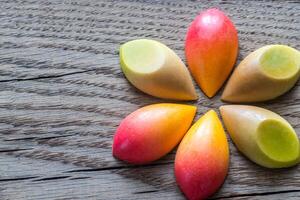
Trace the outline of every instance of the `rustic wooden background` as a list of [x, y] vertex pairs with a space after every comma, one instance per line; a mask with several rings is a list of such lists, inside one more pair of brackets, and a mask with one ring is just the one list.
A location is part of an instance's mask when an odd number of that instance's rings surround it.
[[[273, 1], [269, 0], [251, 1], [210, 1], [134, 0], [114, 1], [92, 0], [85, 1], [41, 0], [0, 0], [0, 200], [66, 199], [184, 199], [175, 182], [173, 171], [174, 151], [159, 161], [146, 166], [132, 166], [116, 160], [111, 155], [112, 138], [115, 130], [122, 118], [136, 109], [149, 104], [167, 101], [148, 96], [138, 91], [127, 82], [120, 69], [118, 58], [118, 49], [120, 44], [132, 39], [143, 38], [157, 39], [175, 50], [184, 61], [184, 40], [187, 27], [199, 11], [211, 7], [220, 7], [232, 18], [239, 32], [240, 49], [239, 60], [255, 49], [267, 44], [278, 43], [285, 44], [300, 49], [300, 2], [296, 0], [292, 1]], [[212, 199], [300, 199], [300, 166], [281, 170], [267, 170], [252, 163], [239, 154], [230, 141], [231, 161], [230, 171], [226, 181], [222, 188]], [[270, 109], [284, 116], [300, 134], [300, 82], [293, 90], [276, 100], [261, 104], [256, 104]], [[200, 99], [195, 102], [187, 102], [198, 106], [197, 118], [209, 109], [216, 109], [223, 104], [220, 100], [220, 93], [210, 101], [197, 89]]]

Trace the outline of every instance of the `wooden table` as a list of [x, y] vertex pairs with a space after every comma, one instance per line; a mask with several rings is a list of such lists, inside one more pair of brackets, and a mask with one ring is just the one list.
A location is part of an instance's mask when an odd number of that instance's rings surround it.
[[[159, 1], [143, 0], [111, 1], [91, 0], [87, 1], [35, 0], [0, 0], [0, 163], [0, 200], [65, 199], [184, 199], [175, 182], [173, 173], [174, 151], [159, 161], [146, 166], [134, 166], [115, 160], [111, 153], [112, 138], [115, 130], [122, 118], [136, 109], [149, 104], [168, 101], [155, 98], [142, 93], [129, 84], [120, 70], [118, 52], [119, 45], [135, 38], [153, 38], [166, 44], [177, 52], [184, 61], [184, 40], [187, 27], [199, 11], [211, 7], [220, 7], [232, 18], [239, 32], [240, 50], [238, 62], [252, 51], [266, 44], [281, 43], [300, 49], [300, 2], [296, 0], [290, 1], [273, 1], [269, 0], [253, 1], [181, 1], [163, 0]], [[230, 141], [231, 162], [229, 174], [221, 190], [211, 199], [300, 199], [300, 166], [281, 170], [268, 170], [254, 164], [241, 155]], [[256, 105], [271, 109], [285, 117], [300, 134], [300, 87], [299, 83], [291, 91], [276, 100]], [[197, 102], [186, 102], [198, 106], [197, 118], [210, 109], [217, 109], [221, 105], [220, 94], [210, 100], [197, 88], [197, 93], [201, 96]]]

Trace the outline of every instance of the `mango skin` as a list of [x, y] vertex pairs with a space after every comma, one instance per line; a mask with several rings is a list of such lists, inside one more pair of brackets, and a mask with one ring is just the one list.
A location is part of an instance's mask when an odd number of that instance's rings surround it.
[[190, 26], [186, 35], [185, 52], [188, 66], [194, 78], [204, 93], [209, 97], [213, 97], [223, 84], [232, 70], [236, 60], [238, 52], [238, 36], [236, 28], [229, 18], [220, 10], [213, 8], [202, 12], [197, 16]]
[[175, 174], [177, 183], [182, 191], [188, 199], [192, 200], [205, 199], [214, 194], [223, 183], [228, 172], [229, 162], [229, 149], [227, 139], [221, 123], [215, 111], [211, 110], [199, 119], [190, 129], [184, 137], [177, 150], [175, 161]]
[[146, 164], [156, 160], [162, 157], [171, 151], [180, 141], [189, 128], [192, 122], [196, 112], [196, 107], [194, 106], [168, 103], [163, 103], [159, 104], [153, 104], [139, 109], [127, 116], [120, 124], [114, 136], [112, 149], [114, 157], [132, 164]]
[[300, 162], [300, 152], [298, 158], [289, 162], [282, 162], [276, 161], [272, 159], [261, 150], [258, 145], [256, 140], [257, 136], [256, 135], [257, 129], [261, 122], [270, 119], [278, 120], [282, 122], [292, 129], [293, 129], [287, 121], [283, 118], [277, 114], [271, 111], [258, 107], [254, 106], [238, 105], [226, 105], [220, 107], [221, 114], [226, 128], [232, 139], [237, 148], [248, 158], [254, 162], [264, 167], [269, 168], [279, 168], [290, 167]]

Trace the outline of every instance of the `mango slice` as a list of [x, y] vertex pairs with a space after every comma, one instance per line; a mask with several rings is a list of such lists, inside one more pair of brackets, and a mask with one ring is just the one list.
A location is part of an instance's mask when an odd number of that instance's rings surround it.
[[278, 168], [289, 167], [297, 164], [300, 160], [300, 149], [299, 140], [294, 130], [288, 122], [277, 114], [268, 110], [254, 106], [234, 105], [227, 105], [220, 107], [221, 113], [225, 126], [237, 148], [247, 157], [254, 162], [262, 166], [269, 168]]
[[120, 59], [121, 67], [127, 79], [137, 88], [150, 95], [161, 98], [179, 100], [194, 100], [198, 98], [194, 88], [191, 77], [186, 67], [182, 61], [177, 55], [176, 53], [162, 43], [153, 40], [145, 39], [140, 39], [136, 40], [130, 41], [120, 46]]
[[176, 180], [180, 188], [188, 199], [205, 199], [215, 193], [222, 184], [223, 183], [228, 172], [229, 160], [229, 149], [227, 139], [221, 123], [215, 111], [211, 110], [201, 117], [190, 129], [184, 137], [177, 150], [175, 162], [175, 172]]
[[126, 162], [136, 164], [146, 164], [156, 160], [162, 157], [171, 151], [180, 141], [189, 128], [192, 122], [196, 112], [196, 107], [188, 105], [165, 103], [153, 104], [139, 109], [127, 116], [120, 124], [115, 134], [113, 142], [113, 155], [117, 158]]
[[226, 86], [222, 95], [222, 100], [230, 102], [256, 102], [270, 100], [282, 95], [293, 87], [299, 78], [300, 74], [300, 52], [290, 47], [283, 45], [268, 45], [257, 50], [248, 55], [237, 67], [230, 78]]
[[236, 60], [238, 51], [238, 37], [236, 29], [234, 25], [228, 17], [220, 10], [213, 8], [200, 13], [191, 24], [188, 30], [186, 37], [185, 50], [188, 66], [193, 76], [204, 93], [209, 97], [213, 97], [223, 84], [232, 70]]

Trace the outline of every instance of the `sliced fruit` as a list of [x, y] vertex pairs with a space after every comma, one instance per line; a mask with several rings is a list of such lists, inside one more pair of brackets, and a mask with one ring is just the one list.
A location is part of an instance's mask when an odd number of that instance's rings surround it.
[[193, 76], [204, 93], [209, 97], [213, 97], [226, 80], [232, 69], [235, 63], [238, 51], [238, 37], [236, 29], [234, 25], [228, 17], [220, 10], [213, 8], [214, 9], [209, 9], [199, 14], [189, 27], [186, 38], [185, 50], [188, 66]]
[[221, 114], [227, 129], [233, 141], [239, 150], [252, 161], [262, 166], [269, 168], [280, 168], [293, 166], [299, 162], [300, 156], [300, 149], [299, 140], [294, 130], [288, 122], [277, 114], [268, 110], [254, 106], [232, 105], [228, 105], [220, 107]]
[[145, 39], [139, 39], [137, 40], [130, 41], [120, 46], [120, 59], [121, 67], [127, 79], [137, 88], [146, 93], [156, 97], [179, 100], [195, 100], [197, 97], [192, 81], [192, 79], [186, 67], [182, 61], [177, 55], [176, 53], [162, 43], [153, 40]]
[[299, 78], [300, 74], [300, 52], [290, 47], [283, 45], [268, 45], [257, 50], [248, 55], [237, 67], [230, 78], [226, 86], [222, 95], [222, 100], [232, 102], [254, 102], [270, 100], [282, 95], [293, 87]]
[[120, 124], [115, 134], [113, 142], [113, 155], [117, 158], [124, 161], [135, 164], [145, 164], [156, 160], [167, 154], [169, 152], [177, 145], [189, 128], [196, 112], [196, 107], [188, 105], [165, 103], [157, 104], [146, 106], [137, 110], [126, 117]]
[[212, 195], [221, 186], [224, 181], [228, 171], [229, 159], [229, 148], [225, 133], [221, 123], [216, 113], [212, 109], [199, 119], [190, 129], [184, 137], [177, 150], [175, 162], [175, 170], [176, 180], [179, 186], [188, 199], [204, 199]]

